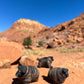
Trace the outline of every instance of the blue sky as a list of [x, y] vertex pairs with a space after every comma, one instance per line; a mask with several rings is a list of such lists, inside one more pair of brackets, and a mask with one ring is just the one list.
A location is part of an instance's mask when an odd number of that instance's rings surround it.
[[23, 18], [34, 20], [35, 20], [41, 23], [42, 24], [43, 24], [50, 27], [55, 26], [58, 24], [62, 23], [66, 21], [68, 21], [74, 18], [79, 15], [83, 12], [84, 12], [84, 0], [0, 0], [0, 32], [2, 32], [10, 28], [14, 22], [16, 22], [18, 19]]

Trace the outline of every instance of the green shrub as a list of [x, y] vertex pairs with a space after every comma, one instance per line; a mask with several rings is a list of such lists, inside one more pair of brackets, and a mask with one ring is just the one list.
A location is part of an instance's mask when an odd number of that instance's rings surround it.
[[32, 41], [30, 36], [26, 38], [25, 38], [23, 42], [23, 45], [28, 45], [26, 46], [32, 45]]
[[72, 21], [67, 25], [69, 26], [75, 23], [73, 22], [75, 21]]
[[39, 46], [43, 46], [43, 41], [40, 41], [38, 42]]
[[47, 34], [46, 39], [49, 39], [49, 36]]

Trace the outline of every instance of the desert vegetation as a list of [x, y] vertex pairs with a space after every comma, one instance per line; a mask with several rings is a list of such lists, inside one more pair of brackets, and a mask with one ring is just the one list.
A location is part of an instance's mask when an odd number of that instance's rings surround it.
[[25, 38], [23, 42], [23, 45], [26, 46], [32, 45], [32, 41], [30, 36], [26, 38]]
[[78, 47], [76, 48], [59, 48], [51, 49], [51, 50], [62, 53], [76, 53], [83, 52], [84, 54], [84, 47]]
[[25, 56], [26, 55], [27, 55], [31, 57], [34, 57], [34, 55], [42, 56], [46, 56], [45, 55], [47, 51], [47, 49], [39, 48], [38, 50], [38, 48], [34, 50], [28, 49], [24, 49], [23, 51]]
[[49, 36], [47, 34], [46, 39], [49, 39]]
[[39, 46], [43, 46], [44, 41], [43, 43], [43, 41], [39, 41], [38, 44]]
[[75, 23], [73, 22], [75, 21], [69, 21], [71, 22], [67, 25], [69, 26]]

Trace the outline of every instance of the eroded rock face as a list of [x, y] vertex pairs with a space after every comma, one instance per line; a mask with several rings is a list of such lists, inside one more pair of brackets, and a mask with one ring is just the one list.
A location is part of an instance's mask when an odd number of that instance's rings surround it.
[[[7, 38], [7, 40], [11, 40], [16, 42], [20, 42], [22, 43], [24, 38], [29, 37], [27, 36], [31, 36], [33, 45], [38, 46], [38, 42], [40, 41], [44, 41], [46, 45], [48, 41], [49, 43], [53, 41], [54, 44], [56, 44], [55, 48], [56, 47], [60, 45], [63, 45], [61, 46], [68, 44], [72, 44], [76, 43], [74, 44], [80, 43], [84, 41], [84, 11], [83, 13], [74, 19], [70, 20], [72, 21], [65, 22], [61, 24], [56, 25], [58, 26], [52, 27], [50, 28], [43, 25], [36, 21], [31, 20], [27, 19], [21, 19], [14, 23], [11, 27], [11, 28], [6, 31], [5, 31], [1, 33], [0, 32], [0, 37], [6, 40]], [[43, 46], [46, 47], [47, 47], [47, 45]]]
[[9, 29], [1, 33], [0, 32], [0, 37], [5, 37], [9, 40], [16, 41], [16, 42], [20, 42], [25, 38], [30, 35], [33, 36], [33, 35], [38, 33], [39, 31], [50, 28], [43, 25], [36, 21], [28, 19], [20, 19], [14, 23]]
[[[67, 44], [79, 44], [80, 43], [81, 44], [84, 40], [84, 11], [83, 13], [74, 19], [70, 21], [62, 23], [63, 24], [58, 24], [58, 25], [54, 27], [50, 27], [52, 28], [45, 30], [47, 31], [40, 31], [37, 36], [37, 38], [36, 36], [33, 40], [37, 41], [36, 42], [42, 41], [46, 42], [44, 43], [47, 44], [48, 41], [49, 45], [49, 46], [53, 47], [51, 48], [56, 47], [60, 45], [65, 46]], [[47, 45], [44, 45], [45, 49], [47, 46]], [[52, 44], [56, 44], [56, 46], [54, 45]]]

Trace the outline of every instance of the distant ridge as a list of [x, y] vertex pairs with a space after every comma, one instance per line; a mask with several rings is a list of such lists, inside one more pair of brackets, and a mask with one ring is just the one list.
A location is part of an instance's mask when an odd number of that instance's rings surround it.
[[14, 23], [9, 29], [1, 33], [0, 32], [0, 37], [5, 37], [9, 40], [21, 40], [30, 35], [36, 34], [40, 31], [48, 28], [50, 28], [43, 25], [36, 21], [28, 19], [20, 19]]

